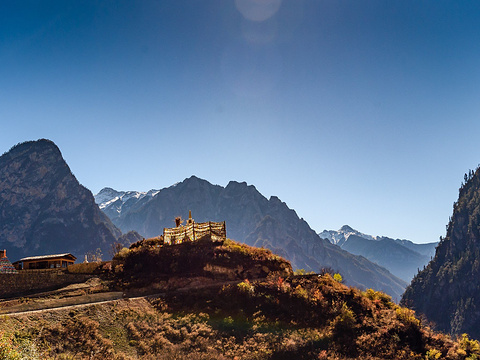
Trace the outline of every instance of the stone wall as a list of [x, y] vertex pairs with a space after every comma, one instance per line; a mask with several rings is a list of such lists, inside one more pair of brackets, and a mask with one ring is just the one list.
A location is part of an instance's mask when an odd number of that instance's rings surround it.
[[0, 298], [8, 298], [18, 296], [26, 296], [34, 293], [54, 290], [68, 285], [73, 283], [77, 283], [85, 281], [93, 275], [77, 274], [70, 274], [61, 270], [51, 269], [47, 270], [25, 270], [21, 271], [17, 274], [0, 274]]

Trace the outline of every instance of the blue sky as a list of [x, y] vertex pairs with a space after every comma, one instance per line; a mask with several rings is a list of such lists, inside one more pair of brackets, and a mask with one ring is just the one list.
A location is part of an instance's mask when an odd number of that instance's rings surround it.
[[46, 138], [55, 141], [79, 181], [95, 193], [106, 185], [121, 190], [144, 190], [167, 187], [194, 174], [223, 187], [231, 180], [246, 181], [266, 196], [276, 195], [288, 204], [316, 230], [337, 229], [346, 223], [365, 233], [429, 242], [443, 235], [464, 173], [480, 164], [480, 4], [473, 2], [441, 1], [200, 0], [84, 1], [14, 1], [0, 2], [0, 148], [6, 151], [18, 142]]

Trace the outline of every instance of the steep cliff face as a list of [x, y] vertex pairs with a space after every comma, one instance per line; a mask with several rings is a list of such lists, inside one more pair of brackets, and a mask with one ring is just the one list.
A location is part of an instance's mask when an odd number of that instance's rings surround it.
[[461, 187], [458, 200], [454, 205], [453, 215], [448, 225], [446, 237], [440, 241], [435, 256], [428, 266], [415, 277], [403, 296], [402, 302], [423, 314], [440, 329], [453, 334], [468, 333], [476, 338], [480, 338], [480, 329], [477, 324], [480, 319], [480, 168], [465, 177], [465, 184]]
[[0, 248], [8, 250], [9, 257], [14, 261], [25, 256], [70, 252], [79, 257], [100, 247], [105, 255], [110, 245], [121, 233], [99, 209], [90, 191], [79, 184], [64, 160], [57, 146], [51, 141], [43, 139], [37, 141], [25, 142], [14, 147], [0, 157]]
[[[151, 237], [161, 234], [164, 227], [173, 227], [175, 216], [188, 217], [188, 210], [192, 210], [193, 216], [196, 222], [211, 221], [226, 221], [228, 237], [252, 246], [267, 248], [291, 261], [293, 268], [303, 268], [318, 272], [323, 267], [330, 267], [343, 274], [348, 284], [363, 287], [369, 287], [385, 291], [398, 300], [407, 284], [394, 276], [385, 269], [362, 257], [354, 256], [318, 236], [303, 219], [298, 218], [297, 213], [276, 197], [266, 198], [253, 186], [242, 182], [231, 181], [226, 187], [211, 184], [194, 176], [184, 181], [168, 188], [162, 189], [147, 201], [143, 198], [135, 204], [130, 201], [128, 208], [119, 207], [118, 203], [113, 206], [123, 209], [111, 220], [123, 231], [135, 230], [146, 237]], [[95, 197], [102, 208], [102, 203], [97, 199], [103, 199], [105, 204], [114, 199], [106, 198], [107, 192], [102, 191]], [[109, 211], [109, 205], [103, 207], [103, 211]]]

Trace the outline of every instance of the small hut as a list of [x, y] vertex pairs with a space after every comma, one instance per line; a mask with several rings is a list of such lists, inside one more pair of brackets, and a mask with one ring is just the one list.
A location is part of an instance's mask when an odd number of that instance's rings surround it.
[[15, 267], [20, 270], [35, 269], [47, 269], [64, 268], [75, 263], [76, 257], [68, 252], [63, 254], [57, 254], [37, 256], [23, 258], [18, 261], [14, 263]]

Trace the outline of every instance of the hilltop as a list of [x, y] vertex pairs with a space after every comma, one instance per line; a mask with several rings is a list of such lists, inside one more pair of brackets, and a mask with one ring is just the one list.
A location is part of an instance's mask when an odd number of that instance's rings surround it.
[[[464, 359], [480, 355], [480, 344], [465, 337], [453, 340], [424, 326], [415, 316], [413, 311], [396, 305], [387, 294], [370, 290], [363, 292], [340, 283], [329, 274], [294, 275], [288, 262], [264, 249], [255, 248], [229, 240], [213, 242], [206, 238], [197, 242], [161, 247], [158, 239], [143, 240], [120, 251], [111, 264], [111, 269], [102, 275], [104, 284], [138, 296], [141, 292], [158, 293], [153, 296], [111, 301], [86, 306], [54, 310], [4, 317], [0, 327], [0, 356], [8, 351], [12, 359], [19, 355], [32, 359], [69, 358], [74, 359], [265, 359], [402, 359]], [[78, 264], [72, 270], [79, 271], [82, 266], [96, 272], [90, 264]], [[98, 264], [97, 268], [107, 269], [106, 265]], [[98, 288], [100, 283], [94, 280], [94, 285]]]

